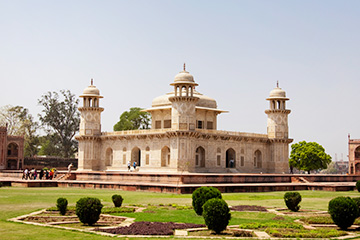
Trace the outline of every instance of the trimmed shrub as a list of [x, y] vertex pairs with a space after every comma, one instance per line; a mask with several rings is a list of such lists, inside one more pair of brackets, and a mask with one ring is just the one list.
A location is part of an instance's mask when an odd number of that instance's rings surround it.
[[213, 198], [206, 201], [206, 202], [203, 206], [203, 216], [208, 229], [215, 231], [218, 235], [221, 231], [225, 230], [228, 224], [231, 217], [230, 210], [227, 204], [223, 199], [217, 198]]
[[344, 230], [345, 230], [353, 224], [355, 220], [358, 216], [358, 212], [359, 210], [354, 200], [349, 197], [339, 197], [332, 199], [329, 203], [328, 207], [328, 211], [331, 216], [332, 219], [337, 226]]
[[66, 198], [58, 198], [57, 201], [57, 208], [61, 215], [65, 215], [66, 214], [68, 202]]
[[116, 194], [112, 196], [112, 200], [114, 204], [115, 207], [121, 207], [123, 201], [123, 197], [120, 195], [116, 195]]
[[360, 217], [360, 197], [356, 197], [351, 199], [354, 201], [358, 208], [358, 216], [356, 217]]
[[359, 179], [356, 183], [356, 188], [360, 193], [360, 181]]
[[286, 205], [289, 210], [296, 212], [300, 209], [300, 207], [299, 203], [300, 203], [302, 199], [300, 194], [297, 192], [286, 192], [284, 195], [284, 200]]
[[192, 204], [196, 213], [199, 215], [202, 215], [203, 209], [202, 207], [206, 201], [213, 198], [217, 198], [221, 199], [222, 197], [221, 193], [217, 188], [213, 187], [199, 187], [201, 188], [197, 188], [192, 194]]
[[76, 214], [81, 222], [85, 224], [87, 224], [91, 226], [99, 220], [102, 207], [103, 207], [99, 199], [96, 198], [86, 197], [78, 200], [76, 204]]

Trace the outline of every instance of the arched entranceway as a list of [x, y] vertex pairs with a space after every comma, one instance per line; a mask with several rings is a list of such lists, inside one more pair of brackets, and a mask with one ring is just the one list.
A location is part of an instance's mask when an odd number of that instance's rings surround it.
[[360, 163], [357, 163], [355, 166], [355, 174], [360, 174]]
[[18, 164], [19, 150], [18, 145], [14, 143], [10, 143], [8, 146], [7, 151], [7, 169], [17, 169]]
[[113, 163], [113, 150], [110, 148], [109, 147], [106, 151], [105, 161], [105, 165], [107, 166], [111, 166]]
[[137, 166], [141, 166], [141, 150], [137, 147], [136, 147], [132, 149], [131, 156], [131, 165], [132, 163], [132, 166], [135, 161]]
[[260, 150], [256, 150], [254, 154], [254, 164], [255, 168], [262, 168], [262, 154]]
[[170, 151], [169, 147], [166, 146], [162, 148], [161, 153], [161, 166], [164, 167], [169, 166], [170, 164]]
[[236, 153], [234, 149], [230, 148], [226, 151], [226, 168], [235, 168], [236, 166]]
[[358, 146], [355, 150], [354, 154], [355, 156], [355, 160], [360, 160], [360, 146]]
[[196, 150], [195, 161], [195, 165], [198, 167], [205, 167], [205, 149], [203, 147], [199, 146]]

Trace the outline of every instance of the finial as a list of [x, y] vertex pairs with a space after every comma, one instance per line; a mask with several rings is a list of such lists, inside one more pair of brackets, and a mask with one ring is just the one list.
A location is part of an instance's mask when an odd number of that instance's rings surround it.
[[183, 69], [185, 72], [186, 70], [186, 64], [184, 62]]
[[91, 86], [93, 86], [93, 79], [91, 77]]
[[277, 81], [277, 88], [279, 88], [279, 81]]

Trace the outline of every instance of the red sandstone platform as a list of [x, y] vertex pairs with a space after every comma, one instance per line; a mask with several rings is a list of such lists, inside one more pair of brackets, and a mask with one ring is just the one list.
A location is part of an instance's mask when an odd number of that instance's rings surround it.
[[[212, 186], [216, 187], [222, 192], [258, 192], [281, 191], [315, 190], [336, 191], [351, 191], [355, 189], [355, 184], [359, 176], [351, 175], [324, 175], [314, 174], [308, 175], [300, 174], [296, 175], [290, 174], [235, 174], [185, 173], [181, 174], [161, 173], [123, 172], [78, 172], [72, 173], [72, 178], [77, 180], [56, 180], [21, 180], [22, 172], [14, 171], [2, 171], [0, 174], [0, 180], [4, 185], [13, 186], [36, 187], [76, 187], [80, 188], [113, 189], [135, 191], [145, 191], [158, 192], [177, 193], [182, 194], [187, 193], [191, 193], [197, 188], [201, 186]], [[59, 172], [58, 176], [61, 178], [66, 172]]]

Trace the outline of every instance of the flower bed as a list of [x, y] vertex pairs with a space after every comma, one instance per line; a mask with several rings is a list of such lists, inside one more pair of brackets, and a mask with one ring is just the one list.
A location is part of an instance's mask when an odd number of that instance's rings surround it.
[[97, 229], [95, 230], [114, 234], [127, 235], [173, 235], [174, 233], [174, 229], [181, 229], [194, 228], [205, 227], [205, 225], [201, 224], [178, 223], [168, 222], [136, 222], [129, 225], [131, 226], [113, 228], [109, 229]]
[[236, 206], [232, 206], [230, 209], [233, 211], [254, 211], [263, 212], [267, 212], [267, 209], [265, 207], [253, 205], [240, 205]]

